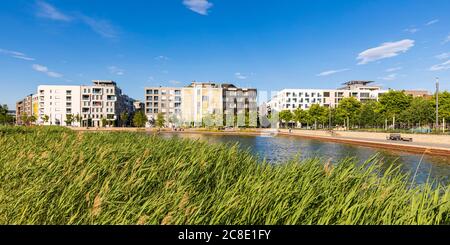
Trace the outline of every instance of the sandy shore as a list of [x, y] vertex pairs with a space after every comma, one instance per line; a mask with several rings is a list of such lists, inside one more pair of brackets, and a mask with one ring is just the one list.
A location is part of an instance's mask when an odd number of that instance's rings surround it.
[[[184, 131], [173, 131], [170, 129], [163, 129], [162, 132], [167, 133], [181, 134], [186, 133], [208, 134], [217, 135], [237, 135], [260, 136], [269, 136], [300, 137], [320, 140], [334, 142], [350, 144], [369, 147], [386, 149], [402, 151], [421, 154], [446, 156], [450, 156], [450, 135], [436, 135], [414, 134], [402, 134], [402, 136], [413, 138], [413, 142], [402, 142], [385, 140], [389, 133], [382, 133], [347, 131], [336, 131], [332, 134], [330, 131], [320, 130], [293, 130], [290, 132], [285, 129], [276, 130], [274, 129], [251, 129], [235, 131], [210, 131], [203, 129], [187, 129]], [[74, 127], [73, 130], [80, 131], [98, 132], [107, 131], [150, 132], [156, 133], [158, 129], [140, 128], [142, 129], [132, 128], [78, 128]]]

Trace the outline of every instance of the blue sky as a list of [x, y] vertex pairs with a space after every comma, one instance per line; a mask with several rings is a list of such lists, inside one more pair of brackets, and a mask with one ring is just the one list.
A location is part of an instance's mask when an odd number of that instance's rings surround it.
[[92, 79], [112, 79], [118, 82], [123, 91], [136, 99], [143, 99], [144, 86], [183, 86], [193, 80], [202, 81], [231, 82], [244, 87], [255, 87], [261, 90], [271, 91], [286, 88], [334, 88], [348, 80], [373, 80], [385, 88], [404, 89], [434, 89], [434, 77], [440, 77], [442, 89], [450, 89], [450, 0], [426, 0], [276, 0], [131, 0], [127, 1], [95, 0], [5, 0], [0, 2], [0, 102], [12, 108], [21, 97], [34, 92], [38, 84], [89, 84]]

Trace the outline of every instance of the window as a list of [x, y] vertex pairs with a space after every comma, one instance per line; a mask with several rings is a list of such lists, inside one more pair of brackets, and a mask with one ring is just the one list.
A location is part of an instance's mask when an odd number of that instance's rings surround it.
[[153, 90], [146, 90], [146, 94], [150, 95], [153, 94]]
[[202, 96], [202, 101], [208, 101], [208, 96]]
[[156, 95], [160, 93], [159, 92], [158, 90], [154, 90], [153, 93], [154, 94]]
[[324, 92], [324, 97], [330, 97], [330, 92]]

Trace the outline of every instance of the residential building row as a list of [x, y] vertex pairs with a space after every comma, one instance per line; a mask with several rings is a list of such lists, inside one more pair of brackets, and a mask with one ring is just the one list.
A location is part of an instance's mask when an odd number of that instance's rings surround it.
[[214, 125], [228, 126], [236, 126], [235, 118], [240, 118], [257, 113], [257, 89], [253, 88], [240, 88], [232, 84], [224, 83], [223, 84], [211, 82], [195, 82], [195, 81], [184, 87], [149, 87], [145, 88], [145, 111], [148, 118], [152, 121], [156, 120], [158, 114], [162, 113], [169, 124], [193, 126], [199, 126], [207, 120], [212, 120]]
[[[256, 88], [241, 88], [229, 83], [201, 82], [195, 81], [184, 87], [146, 87], [143, 102], [131, 98], [124, 94], [115, 81], [107, 80], [93, 80], [91, 85], [39, 85], [35, 94], [31, 94], [16, 103], [16, 123], [20, 125], [25, 123], [22, 121], [23, 115], [32, 116], [36, 119], [36, 124], [43, 125], [55, 125], [68, 126], [67, 120], [68, 114], [80, 120], [74, 120], [70, 125], [84, 127], [100, 127], [105, 122], [110, 125], [117, 125], [122, 112], [132, 116], [135, 111], [143, 111], [149, 119], [148, 124], [154, 126], [159, 114], [163, 115], [167, 126], [202, 126], [207, 122], [217, 126], [242, 126], [244, 121], [248, 126], [256, 126], [258, 116], [263, 117], [275, 111], [289, 110], [293, 111], [299, 108], [306, 110], [315, 104], [327, 107], [335, 108], [343, 98], [353, 97], [362, 102], [379, 99], [381, 95], [389, 91], [383, 89], [379, 86], [372, 85], [373, 81], [351, 81], [344, 83], [343, 87], [335, 89], [284, 89], [275, 93], [269, 101], [258, 106], [257, 102], [258, 92]], [[405, 90], [406, 94], [416, 97], [425, 97], [430, 96], [427, 91], [417, 90]]]
[[34, 116], [38, 125], [55, 125], [68, 126], [67, 116], [79, 117], [79, 120], [74, 120], [71, 124], [72, 126], [95, 127], [102, 126], [102, 122], [106, 119], [107, 123], [112, 125], [115, 121], [119, 119], [120, 114], [124, 112], [128, 113], [132, 113], [134, 109], [133, 104], [135, 101], [122, 93], [121, 89], [117, 86], [116, 82], [109, 80], [93, 80], [91, 85], [42, 85], [38, 86], [36, 94], [27, 96], [23, 100], [16, 102], [16, 123], [20, 125], [24, 123], [21, 119], [23, 115]]

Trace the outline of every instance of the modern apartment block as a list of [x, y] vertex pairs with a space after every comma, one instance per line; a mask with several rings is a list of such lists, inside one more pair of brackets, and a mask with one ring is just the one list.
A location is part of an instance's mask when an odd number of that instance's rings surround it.
[[205, 121], [209, 121], [215, 125], [223, 125], [227, 116], [242, 116], [248, 113], [254, 113], [256, 116], [257, 108], [257, 90], [253, 89], [239, 88], [231, 84], [222, 84], [210, 82], [194, 82], [184, 87], [149, 87], [145, 88], [145, 112], [150, 121], [154, 121], [160, 112], [165, 116], [167, 126], [173, 124], [196, 126], [201, 126]]
[[[126, 112], [130, 114], [134, 109], [133, 104], [134, 101], [127, 96], [122, 94], [121, 90], [114, 81], [108, 80], [93, 80], [93, 85], [85, 86], [42, 85], [38, 87], [39, 107], [39, 117], [38, 122], [47, 125], [60, 125], [67, 126], [66, 120], [68, 114], [80, 117], [80, 122], [72, 122], [72, 126], [88, 126], [95, 127], [102, 126], [102, 120], [106, 119], [108, 123], [113, 124], [119, 117], [122, 112]], [[43, 119], [46, 114], [49, 118], [47, 123]]]
[[273, 111], [289, 110], [293, 111], [298, 108], [305, 109], [309, 109], [314, 103], [323, 106], [335, 108], [343, 98], [353, 97], [362, 102], [372, 100], [377, 100], [381, 94], [388, 92], [387, 90], [383, 90], [378, 86], [368, 86], [372, 81], [352, 81], [344, 83], [344, 87], [336, 89], [284, 89], [280, 91], [267, 103], [269, 108]]
[[257, 101], [257, 89], [253, 88], [239, 88], [231, 84], [222, 84], [223, 92], [223, 108], [225, 116], [225, 124], [228, 126], [239, 126], [235, 124], [242, 124], [245, 120], [246, 114], [249, 118], [249, 126], [257, 126], [257, 121], [256, 119], [258, 110]]
[[158, 114], [160, 113], [164, 114], [166, 122], [172, 121], [179, 120], [181, 116], [182, 90], [182, 88], [168, 87], [145, 87], [145, 112], [150, 121], [156, 120]]
[[223, 90], [220, 84], [209, 82], [205, 83], [199, 82], [193, 82], [182, 89], [182, 122], [187, 125], [200, 126], [202, 125], [203, 119], [208, 118], [212, 119], [216, 125], [223, 125]]
[[23, 115], [30, 116], [35, 116], [37, 117], [36, 111], [33, 109], [36, 108], [32, 105], [36, 105], [36, 95], [32, 94], [28, 95], [24, 98], [16, 103], [16, 124], [19, 125], [23, 125], [22, 118]]

